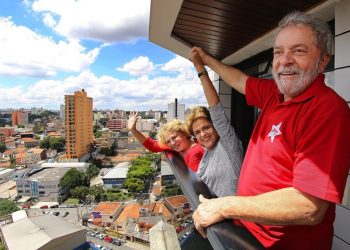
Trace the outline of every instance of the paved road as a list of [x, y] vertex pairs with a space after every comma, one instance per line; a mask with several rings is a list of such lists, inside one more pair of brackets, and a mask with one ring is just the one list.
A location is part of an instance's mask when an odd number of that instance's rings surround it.
[[[51, 212], [56, 211], [54, 212], [59, 212], [59, 214], [58, 216], [74, 224], [81, 224], [81, 219], [83, 214], [90, 212], [90, 211], [89, 207], [77, 207], [75, 208], [62, 208], [42, 209], [29, 209], [28, 208], [27, 213], [29, 217], [36, 216], [40, 215], [46, 212]], [[69, 214], [65, 217], [62, 216], [66, 213], [64, 212], [69, 212]]]
[[140, 245], [141, 244], [131, 243], [129, 242], [120, 246], [115, 245], [111, 243], [107, 242], [104, 241], [91, 236], [87, 235], [87, 241], [90, 241], [94, 243], [95, 245], [99, 245], [110, 248], [110, 249], [123, 250], [136, 250], [134, 249], [141, 250], [147, 250], [151, 249], [149, 247]]

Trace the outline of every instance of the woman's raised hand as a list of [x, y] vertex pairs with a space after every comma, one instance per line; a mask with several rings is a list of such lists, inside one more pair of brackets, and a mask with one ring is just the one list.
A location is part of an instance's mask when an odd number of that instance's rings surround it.
[[136, 130], [136, 124], [139, 118], [138, 116], [138, 112], [131, 112], [128, 120], [128, 130], [131, 131]]

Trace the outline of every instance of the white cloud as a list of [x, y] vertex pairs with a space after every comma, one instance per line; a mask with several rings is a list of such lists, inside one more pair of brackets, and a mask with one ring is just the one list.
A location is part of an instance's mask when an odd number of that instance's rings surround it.
[[119, 68], [116, 69], [123, 72], [128, 72], [130, 75], [135, 76], [140, 76], [152, 74], [155, 68], [153, 62], [150, 61], [148, 57], [144, 56], [140, 56], [138, 57], [133, 59], [129, 62], [123, 65], [123, 67]]
[[194, 72], [194, 67], [192, 63], [188, 59], [181, 57], [183, 56], [176, 55], [173, 59], [161, 66], [161, 70], [169, 72], [181, 73], [183, 75], [191, 78], [194, 75], [193, 70]]
[[37, 77], [47, 77], [56, 75], [58, 71], [74, 72], [78, 72], [87, 68], [92, 64], [99, 53], [100, 48], [96, 48], [88, 51], [75, 40], [56, 42], [50, 38], [36, 33], [26, 27], [15, 25], [10, 18], [0, 18], [0, 75], [17, 75]]
[[43, 19], [44, 24], [49, 27], [52, 27], [56, 25], [56, 22], [53, 17], [50, 13], [45, 13]]
[[148, 32], [148, 28], [150, 4], [150, 0], [126, 0], [128, 1], [115, 0], [35, 0], [32, 6], [33, 11], [40, 12], [44, 14], [49, 13], [58, 17], [57, 23], [54, 27], [56, 32], [68, 38], [81, 39], [88, 39], [100, 41], [108, 43], [119, 42], [133, 42], [142, 37], [147, 37]]
[[145, 76], [128, 80], [122, 80], [105, 75], [98, 77], [88, 69], [76, 76], [72, 76], [68, 77], [63, 80], [41, 80], [30, 86], [26, 87], [20, 85], [15, 87], [0, 88], [0, 93], [7, 93], [7, 95], [0, 95], [0, 106], [19, 108], [19, 102], [22, 107], [28, 108], [33, 107], [41, 107], [59, 110], [59, 105], [64, 103], [64, 94], [72, 94], [77, 90], [85, 89], [89, 96], [93, 98], [94, 108], [96, 109], [117, 108], [127, 110], [147, 110], [151, 108], [154, 110], [166, 110], [168, 103], [174, 102], [177, 97], [180, 103], [184, 103], [187, 107], [191, 107], [195, 105], [201, 105], [206, 104], [202, 88], [198, 81], [198, 78], [194, 72], [190, 77], [184, 74], [179, 74], [174, 77], [159, 77], [149, 78]]

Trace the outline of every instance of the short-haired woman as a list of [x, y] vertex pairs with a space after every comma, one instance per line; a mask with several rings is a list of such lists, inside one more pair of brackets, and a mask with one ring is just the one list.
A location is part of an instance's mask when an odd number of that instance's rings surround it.
[[240, 172], [243, 156], [243, 150], [241, 141], [238, 138], [226, 115], [217, 93], [200, 58], [196, 52], [190, 51], [190, 59], [193, 63], [197, 71], [202, 84], [207, 101], [209, 105], [209, 110], [204, 107], [197, 107], [192, 109], [187, 119], [189, 131], [205, 149], [205, 152], [199, 166], [197, 174], [207, 185], [212, 192], [219, 197], [231, 195], [235, 195], [237, 190], [238, 179]]

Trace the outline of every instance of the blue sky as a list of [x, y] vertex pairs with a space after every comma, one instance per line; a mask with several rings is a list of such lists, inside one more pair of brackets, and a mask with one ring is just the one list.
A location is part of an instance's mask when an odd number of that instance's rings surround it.
[[167, 104], [177, 99], [188, 107], [205, 104], [204, 96], [192, 64], [186, 59], [179, 56], [148, 41], [148, 28], [150, 0], [51, 0], [0, 0], [0, 109], [40, 107], [59, 110], [59, 105], [64, 103], [64, 94], [72, 94], [79, 89], [85, 89], [94, 102], [94, 109], [155, 110], [167, 110]]

